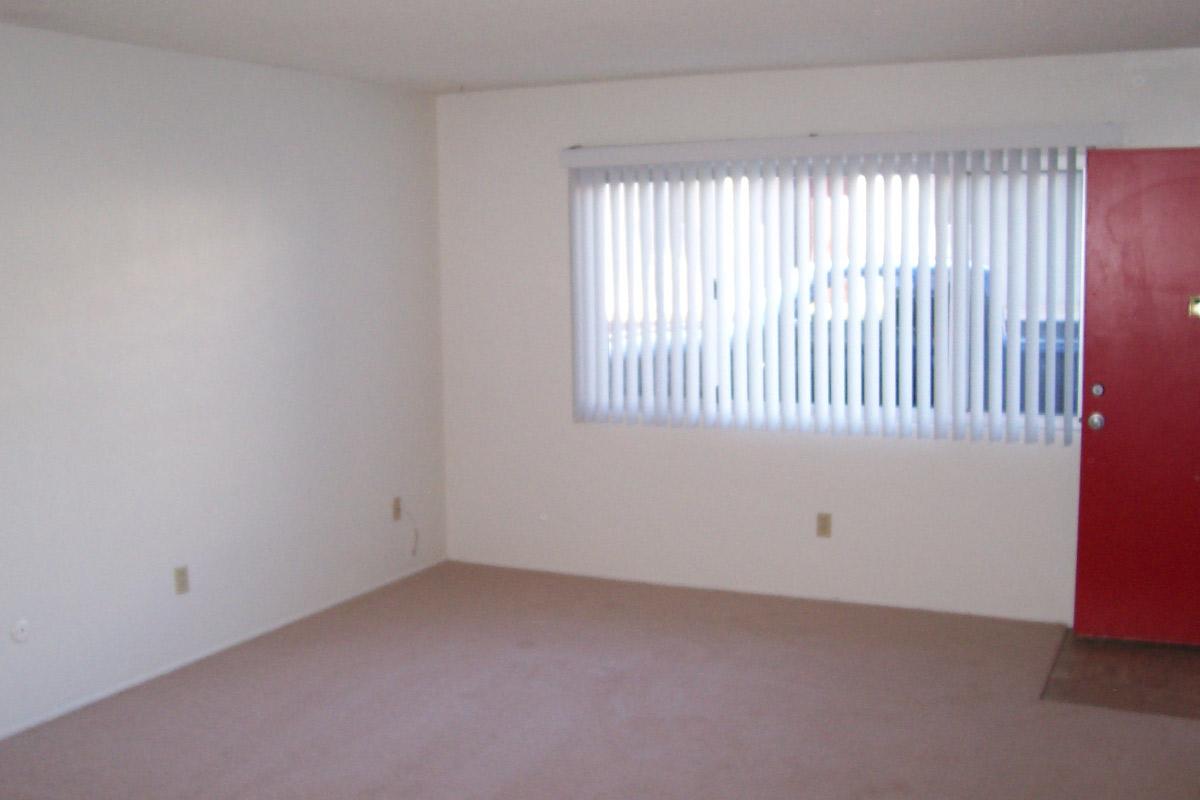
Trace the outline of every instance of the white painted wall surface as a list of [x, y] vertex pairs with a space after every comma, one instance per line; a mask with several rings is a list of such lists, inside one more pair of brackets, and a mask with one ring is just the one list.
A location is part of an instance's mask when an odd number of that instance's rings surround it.
[[[434, 108], [431, 98], [398, 98], [363, 84], [0, 26], [0, 673], [0, 736], [108, 691], [393, 579], [444, 554], [436, 249]], [[172, 567], [190, 565], [191, 594], [173, 595]], [[23, 616], [32, 624], [28, 643], [13, 643], [8, 626]], [[391, 522], [391, 497], [404, 495], [405, 520]], [[420, 526], [422, 553], [410, 557], [411, 535]]]
[[[572, 422], [567, 180], [558, 155], [563, 147], [802, 135], [1117, 122], [1129, 145], [1200, 145], [1200, 49], [1093, 56], [702, 76], [447, 95], [438, 99], [439, 206], [449, 547], [455, 559], [649, 581], [1065, 622], [1072, 617], [1079, 448], [844, 438], [731, 430], [676, 429]], [[834, 537], [825, 541], [814, 536], [817, 511], [834, 512]]]

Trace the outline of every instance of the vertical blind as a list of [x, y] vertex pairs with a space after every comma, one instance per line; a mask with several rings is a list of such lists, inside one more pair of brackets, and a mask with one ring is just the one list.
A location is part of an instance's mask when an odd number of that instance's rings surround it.
[[1071, 442], [1079, 407], [1079, 379], [1083, 190], [1086, 152], [1082, 145], [704, 160], [642, 165], [580, 166], [570, 169], [573, 279], [575, 411], [577, 418], [899, 436]]

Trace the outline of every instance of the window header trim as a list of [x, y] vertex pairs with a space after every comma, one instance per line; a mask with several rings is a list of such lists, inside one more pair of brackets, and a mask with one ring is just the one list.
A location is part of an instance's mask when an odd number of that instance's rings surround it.
[[657, 144], [594, 146], [573, 146], [562, 151], [561, 164], [570, 169], [649, 166], [769, 159], [786, 159], [819, 156], [871, 156], [895, 153], [913, 153], [992, 150], [1083, 146], [1092, 147], [1111, 147], [1123, 144], [1120, 127], [1111, 122], [1096, 125], [991, 129], [948, 130], [933, 132], [850, 134], [814, 134], [807, 136]]

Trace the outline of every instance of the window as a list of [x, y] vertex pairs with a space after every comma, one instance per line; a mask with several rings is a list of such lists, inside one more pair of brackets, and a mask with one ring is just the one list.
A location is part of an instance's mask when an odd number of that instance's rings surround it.
[[906, 148], [864, 148], [858, 139], [755, 144], [772, 155], [695, 158], [701, 145], [678, 147], [675, 159], [633, 161], [634, 147], [570, 151], [574, 324], [575, 415], [580, 419], [772, 428], [839, 433], [1070, 442], [1076, 424], [1079, 400], [1083, 190], [1087, 140], [1076, 138], [1060, 143], [1002, 147], [991, 141], [936, 149], [908, 139]]

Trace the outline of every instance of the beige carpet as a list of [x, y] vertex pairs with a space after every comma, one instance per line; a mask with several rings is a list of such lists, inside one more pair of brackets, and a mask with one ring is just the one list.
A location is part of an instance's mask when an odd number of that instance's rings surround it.
[[1062, 636], [1060, 627], [966, 617], [657, 587], [454, 564], [446, 564], [0, 743], [0, 796], [3, 800], [289, 798], [687, 798], [765, 799], [770, 798], [1200, 798], [1200, 721], [1041, 701], [1037, 698]]

